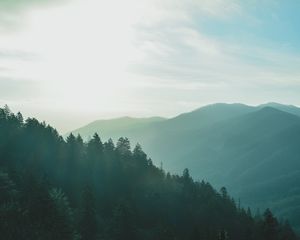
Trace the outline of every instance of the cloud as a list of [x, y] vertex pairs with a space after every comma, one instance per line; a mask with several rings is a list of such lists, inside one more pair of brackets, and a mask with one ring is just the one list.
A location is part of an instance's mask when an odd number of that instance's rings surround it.
[[152, 11], [148, 11], [148, 15], [135, 25], [136, 31], [136, 38], [134, 44], [140, 50], [140, 55], [144, 57], [142, 61], [138, 62], [135, 66], [130, 67], [136, 71], [156, 76], [161, 75], [168, 78], [189, 78], [193, 79], [198, 78], [197, 72], [209, 72], [211, 69], [212, 61], [216, 66], [218, 62], [228, 62], [229, 55], [224, 54], [224, 44], [220, 41], [203, 33], [201, 26], [201, 21], [198, 23], [199, 18], [205, 18], [209, 17], [219, 19], [222, 21], [229, 21], [233, 18], [241, 15], [244, 11], [239, 1], [231, 0], [203, 0], [199, 1], [193, 0], [182, 1], [178, 0], [163, 0], [156, 4]]
[[33, 8], [51, 6], [63, 3], [68, 1], [70, 0], [0, 0], [0, 29], [2, 32], [5, 31], [14, 31], [18, 29], [25, 22], [24, 17], [25, 13]]
[[30, 80], [20, 79], [14, 79], [10, 78], [0, 77], [0, 99], [2, 102], [17, 101], [21, 100], [24, 101], [35, 98], [38, 96], [39, 83]]
[[8, 11], [14, 11], [27, 8], [27, 7], [36, 6], [40, 6], [46, 4], [52, 4], [57, 3], [62, 1], [64, 0], [0, 0], [0, 10], [1, 12]]
[[[267, 30], [266, 26], [274, 23], [265, 24], [266, 18], [255, 15], [258, 6], [265, 11], [258, 0], [249, 1], [227, 0], [113, 0], [109, 1], [89, 0], [75, 0], [71, 4], [50, 8], [41, 8], [26, 12], [26, 10], [52, 3], [52, 1], [24, 1], [10, 9], [11, 18], [18, 18], [20, 12], [28, 14], [27, 20], [20, 31], [2, 35], [0, 39], [0, 96], [8, 101], [19, 99], [15, 105], [22, 105], [24, 99], [38, 99], [29, 106], [36, 115], [36, 109], [55, 112], [60, 111], [64, 114], [75, 112], [95, 118], [97, 113], [107, 113], [106, 117], [123, 113], [173, 115], [213, 102], [237, 102], [254, 103], [295, 99], [294, 104], [299, 104], [298, 96], [300, 73], [300, 57], [295, 52], [287, 51], [287, 47], [279, 45], [271, 39], [262, 37], [261, 32]], [[27, 84], [23, 78], [34, 80]], [[268, 5], [265, 0], [262, 6]], [[2, 7], [2, 15], [6, 12]]]
[[0, 59], [7, 59], [16, 60], [14, 59], [28, 61], [37, 58], [37, 57], [34, 53], [26, 51], [18, 50], [0, 49]]
[[[259, 18], [247, 12], [241, 1], [227, 0], [178, 1], [174, 0], [170, 1], [165, 0], [157, 12], [161, 12], [154, 21], [141, 22], [137, 27], [136, 47], [140, 50], [143, 59], [130, 67], [131, 71], [157, 79], [163, 79], [167, 82], [173, 81], [173, 85], [177, 82], [182, 82], [196, 86], [200, 83], [213, 84], [218, 83], [233, 84], [237, 86], [253, 84], [278, 84], [283, 82], [294, 83], [298, 77], [300, 72], [297, 67], [300, 62], [300, 57], [296, 54], [286, 52], [284, 48], [280, 48], [269, 39], [266, 44], [257, 36], [246, 41], [238, 41], [245, 35], [240, 33], [241, 29], [245, 26], [259, 23]], [[217, 20], [219, 31], [222, 26], [236, 24], [229, 31], [235, 38], [225, 36], [221, 34], [212, 34], [203, 26], [207, 21], [208, 16]], [[243, 25], [236, 25], [237, 22], [243, 22]], [[206, 22], [198, 21], [202, 17]]]

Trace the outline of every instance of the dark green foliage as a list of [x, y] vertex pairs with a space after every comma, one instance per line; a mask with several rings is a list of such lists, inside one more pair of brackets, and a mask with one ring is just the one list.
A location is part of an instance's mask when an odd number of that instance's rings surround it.
[[268, 209], [267, 209], [264, 214], [264, 221], [262, 227], [262, 228], [264, 239], [269, 240], [274, 240], [278, 239], [279, 224], [278, 223], [277, 219], [273, 216], [272, 212]]
[[84, 190], [82, 195], [82, 199], [80, 217], [79, 227], [82, 240], [95, 240], [97, 235], [97, 221], [96, 216], [95, 201], [93, 193], [90, 187], [87, 186]]
[[284, 221], [286, 222], [282, 225], [281, 226], [281, 234], [280, 236], [282, 240], [287, 240], [289, 239], [296, 240], [298, 239], [296, 235], [292, 229], [288, 221]]
[[250, 209], [246, 210], [237, 206], [224, 187], [218, 192], [207, 182], [194, 181], [191, 177], [188, 168], [184, 170], [182, 176], [167, 174], [162, 169], [155, 167], [138, 143], [132, 151], [128, 138], [120, 138], [115, 146], [111, 139], [103, 143], [97, 133], [85, 144], [81, 137], [70, 134], [64, 142], [55, 129], [32, 118], [24, 122], [21, 114], [13, 115], [7, 106], [0, 111], [0, 239], [11, 240], [76, 240], [95, 240], [99, 239], [110, 240], [150, 240], [154, 239], [163, 240], [242, 240], [295, 240], [297, 237], [288, 223], [281, 224], [268, 209], [263, 217], [259, 216], [253, 218]]
[[112, 223], [111, 221], [110, 226], [109, 234], [113, 240], [133, 240], [137, 239], [136, 227], [134, 219], [134, 215], [131, 208], [125, 203], [119, 203], [115, 208], [113, 211]]
[[64, 192], [60, 189], [59, 189], [54, 188], [49, 191], [50, 197], [54, 204], [55, 210], [57, 215], [56, 218], [58, 229], [60, 229], [60, 233], [63, 239], [75, 239], [77, 235], [77, 234], [74, 228], [74, 214], [67, 197]]

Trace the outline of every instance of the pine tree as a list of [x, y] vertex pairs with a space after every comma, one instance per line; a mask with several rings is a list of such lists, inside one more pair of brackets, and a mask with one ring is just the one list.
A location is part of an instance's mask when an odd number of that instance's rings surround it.
[[141, 145], [138, 142], [135, 147], [133, 151], [133, 159], [136, 161], [140, 171], [141, 170], [142, 170], [146, 168], [148, 163], [147, 160], [147, 156], [143, 150], [142, 149]]
[[113, 240], [133, 240], [137, 239], [136, 236], [135, 222], [134, 222], [132, 209], [125, 203], [119, 203], [115, 208], [113, 213], [113, 217], [111, 225], [110, 234], [111, 235]]
[[116, 149], [118, 153], [122, 156], [126, 156], [127, 157], [131, 155], [131, 149], [130, 142], [128, 138], [125, 138], [121, 137], [117, 142], [117, 144]]
[[81, 238], [83, 240], [95, 240], [97, 237], [97, 222], [95, 204], [94, 193], [93, 195], [92, 189], [88, 186], [86, 186], [83, 192], [82, 197], [82, 202], [81, 209], [79, 226]]
[[89, 155], [89, 156], [94, 158], [97, 157], [101, 157], [101, 156], [103, 152], [103, 145], [101, 140], [98, 134], [96, 132], [93, 136], [93, 138], [88, 142], [87, 147], [87, 151]]
[[296, 235], [292, 229], [288, 221], [285, 221], [282, 227], [281, 226], [280, 235], [280, 240], [296, 240], [298, 239]]
[[63, 240], [71, 240], [75, 239], [77, 235], [74, 229], [74, 216], [73, 211], [70, 206], [69, 201], [67, 197], [63, 191], [60, 189], [54, 188], [49, 191], [50, 198], [54, 204], [57, 216], [56, 217], [55, 221], [56, 229], [55, 227], [56, 236], [57, 236], [56, 240], [60, 239]]
[[266, 209], [266, 210], [264, 213], [264, 218], [262, 227], [263, 235], [265, 240], [277, 240], [278, 238], [278, 222], [276, 218], [275, 218], [270, 210], [271, 209]]
[[221, 187], [220, 191], [221, 195], [224, 199], [228, 199], [228, 195], [226, 187]]
[[19, 193], [16, 189], [16, 184], [12, 181], [7, 173], [1, 170], [0, 171], [0, 230], [1, 236], [0, 234], [1, 239], [11, 239], [15, 240], [20, 239], [24, 236], [24, 225], [23, 223], [24, 219], [20, 205], [18, 201], [18, 197]]

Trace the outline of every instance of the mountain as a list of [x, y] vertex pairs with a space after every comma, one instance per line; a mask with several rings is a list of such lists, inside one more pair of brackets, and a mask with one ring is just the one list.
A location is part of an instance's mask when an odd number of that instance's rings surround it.
[[[263, 208], [267, 205], [272, 207], [276, 213], [283, 217], [288, 217], [294, 225], [300, 230], [300, 189], [297, 185], [300, 179], [300, 109], [294, 106], [272, 103], [268, 103], [254, 107], [241, 104], [215, 104], [203, 107], [191, 112], [182, 114], [172, 119], [167, 119], [141, 127], [137, 130], [123, 129], [117, 135], [121, 136], [124, 132], [134, 142], [140, 142], [156, 163], [162, 163], [165, 170], [175, 172], [181, 172], [183, 168], [188, 167], [195, 178], [208, 180], [216, 187], [226, 186], [233, 194], [237, 198], [241, 199], [242, 204], [251, 206], [255, 208]], [[77, 132], [87, 137], [82, 130]]]
[[[164, 122], [166, 119], [161, 117], [139, 118], [125, 117], [120, 118], [105, 120], [98, 120], [71, 132], [76, 135], [80, 133], [83, 137], [88, 138], [92, 137], [95, 132], [99, 133], [103, 137], [104, 135], [106, 139], [111, 138], [118, 138], [122, 136], [126, 136], [142, 129], [150, 126], [154, 123]], [[69, 133], [65, 135], [67, 136], [69, 134]]]
[[191, 112], [182, 114], [172, 119], [170, 119], [164, 124], [170, 127], [177, 127], [181, 129], [191, 129], [200, 128], [204, 126], [210, 125], [213, 123], [219, 122], [225, 120], [253, 111], [256, 108], [242, 104], [231, 104], [217, 103], [219, 104], [214, 104], [202, 107]]
[[258, 108], [267, 107], [271, 107], [287, 112], [295, 115], [300, 116], [300, 108], [297, 107], [293, 105], [287, 105], [271, 102], [269, 103], [263, 104], [257, 107], [260, 107]]
[[217, 186], [224, 184], [233, 192], [234, 196], [241, 198], [242, 202], [253, 207], [262, 208], [267, 205], [271, 206], [275, 212], [281, 216], [288, 217], [295, 224], [299, 224], [300, 205], [299, 198], [300, 189], [298, 185], [300, 178], [300, 120], [297, 116], [269, 107], [265, 107], [255, 112], [247, 114], [231, 120], [214, 125], [202, 132], [198, 133], [196, 148], [186, 154], [185, 159], [187, 159], [188, 167], [192, 168], [195, 175], [199, 177], [203, 176]]
[[186, 168], [181, 175], [166, 173], [161, 169], [157, 168], [138, 144], [131, 151], [129, 139], [120, 138], [115, 146], [110, 139], [103, 143], [96, 134], [87, 142], [71, 134], [65, 141], [52, 127], [33, 118], [24, 119], [20, 113], [14, 115], [8, 108], [0, 109], [0, 225], [1, 239], [10, 240], [28, 239], [33, 240], [98, 240], [153, 240], [196, 240], [200, 239], [213, 240], [238, 240], [242, 239], [253, 240], [295, 240], [299, 239], [287, 221], [281, 223], [268, 208], [262, 214], [253, 215], [250, 210], [237, 205], [224, 187], [218, 192], [207, 182], [194, 180]]

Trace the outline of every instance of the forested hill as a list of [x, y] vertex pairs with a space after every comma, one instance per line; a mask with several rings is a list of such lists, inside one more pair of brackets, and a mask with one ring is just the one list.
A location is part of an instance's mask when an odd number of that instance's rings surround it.
[[16, 114], [11, 113], [8, 107], [4, 107], [0, 113], [0, 239], [33, 240], [67, 240], [71, 239], [94, 240], [98, 239], [109, 240], [201, 240], [243, 240], [293, 240], [297, 238], [287, 221], [278, 221], [268, 209], [262, 215], [258, 212], [253, 215], [249, 209], [240, 208], [228, 194], [224, 186], [218, 193], [208, 182], [194, 182], [186, 168], [181, 176], [168, 174], [153, 165], [151, 160], [142, 150], [141, 145], [136, 145], [132, 151], [128, 138], [120, 138], [115, 145], [112, 140], [102, 143], [97, 133], [86, 143], [78, 136], [71, 135], [65, 140], [51, 127], [32, 118], [25, 121], [20, 113]]
[[[126, 136], [133, 142], [140, 142], [144, 149], [153, 159], [154, 163], [158, 164], [162, 162], [165, 169], [174, 173], [181, 173], [182, 169], [186, 167], [190, 169], [191, 175], [196, 179], [204, 179], [220, 189], [224, 184], [235, 199], [241, 198], [241, 205], [262, 209], [270, 207], [278, 217], [288, 219], [296, 231], [300, 233], [300, 116], [300, 108], [295, 106], [272, 103], [265, 104], [254, 107], [241, 104], [226, 104], [220, 103], [202, 107], [191, 112], [185, 113], [173, 118], [157, 122], [153, 122], [149, 125], [137, 128], [132, 127], [128, 128], [119, 123], [119, 129], [116, 125], [116, 131], [112, 131], [106, 127], [108, 123], [106, 119], [106, 126], [99, 120], [96, 125], [90, 125], [73, 132], [80, 135], [85, 139], [94, 132], [101, 134], [102, 139], [107, 139], [112, 136], [115, 141], [121, 136]], [[90, 135], [86, 135], [89, 130]]]

